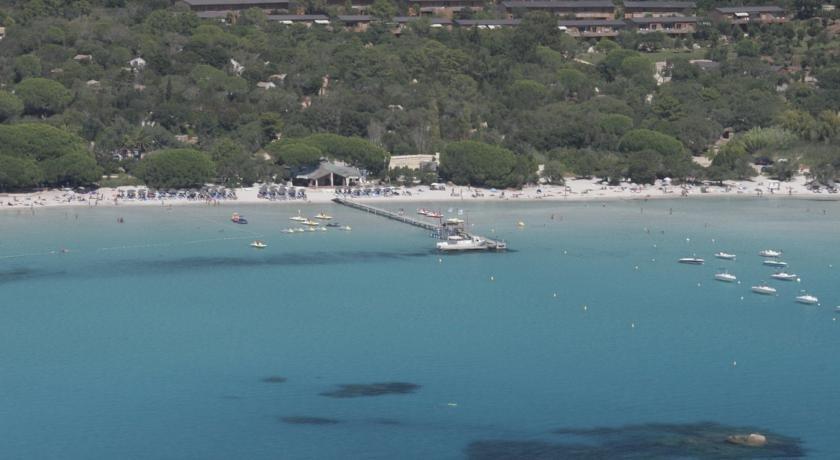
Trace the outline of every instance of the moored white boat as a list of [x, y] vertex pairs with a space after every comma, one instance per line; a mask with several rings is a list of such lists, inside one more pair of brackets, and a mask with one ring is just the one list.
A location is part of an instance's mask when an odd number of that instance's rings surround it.
[[259, 240], [255, 240], [249, 245], [252, 247], [260, 249], [266, 248], [269, 246], [263, 241]]
[[788, 273], [781, 271], [783, 272], [777, 272], [771, 275], [770, 274], [771, 278], [778, 280], [787, 281], [794, 281], [799, 279], [797, 274]]
[[763, 264], [767, 266], [776, 267], [782, 268], [787, 266], [787, 263], [785, 262], [773, 259], [763, 260]]
[[700, 258], [692, 257], [688, 258], [682, 258], [678, 259], [678, 263], [687, 264], [697, 265], [701, 265], [704, 263], [704, 259]]
[[759, 252], [759, 255], [763, 257], [767, 257], [772, 258], [779, 257], [783, 254], [781, 253], [783, 252], [770, 249], [766, 249]]
[[715, 253], [715, 257], [719, 259], [728, 260], [735, 260], [737, 255], [728, 253], [722, 251], [720, 252]]
[[737, 277], [725, 271], [724, 272], [718, 273], [714, 275], [714, 279], [719, 281], [726, 282], [733, 282], [737, 281]]
[[756, 286], [752, 286], [751, 290], [755, 293], [765, 295], [775, 295], [777, 291], [776, 289], [772, 287], [765, 284], [761, 284]]
[[436, 243], [437, 249], [441, 251], [460, 251], [483, 250], [488, 249], [487, 242], [485, 239], [475, 236], [468, 238], [460, 236], [450, 236], [447, 240]]
[[301, 224], [306, 225], [311, 227], [315, 227], [320, 225], [320, 223], [316, 221], [308, 220], [310, 219], [306, 219], [303, 221], [301, 221]]
[[325, 220], [331, 220], [333, 217], [326, 214], [322, 212], [321, 212], [315, 216], [316, 219]]
[[795, 297], [796, 302], [803, 304], [812, 305], [818, 304], [820, 300], [816, 297], [808, 294], [804, 294], [799, 296]]

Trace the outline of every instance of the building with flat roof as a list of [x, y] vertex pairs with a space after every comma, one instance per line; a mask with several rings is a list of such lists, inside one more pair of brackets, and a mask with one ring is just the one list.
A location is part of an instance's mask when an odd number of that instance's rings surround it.
[[433, 171], [437, 169], [437, 165], [439, 160], [439, 154], [417, 154], [413, 155], [396, 155], [390, 157], [389, 166], [389, 170], [392, 170], [396, 168], [407, 168], [415, 170]]

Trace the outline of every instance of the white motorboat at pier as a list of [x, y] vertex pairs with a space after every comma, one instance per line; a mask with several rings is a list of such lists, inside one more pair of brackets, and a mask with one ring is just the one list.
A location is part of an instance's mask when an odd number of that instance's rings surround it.
[[783, 252], [770, 249], [766, 249], [759, 252], [759, 256], [771, 258], [781, 257], [782, 253]]
[[728, 253], [722, 251], [720, 252], [715, 253], [715, 257], [719, 259], [728, 260], [735, 260], [737, 255]]

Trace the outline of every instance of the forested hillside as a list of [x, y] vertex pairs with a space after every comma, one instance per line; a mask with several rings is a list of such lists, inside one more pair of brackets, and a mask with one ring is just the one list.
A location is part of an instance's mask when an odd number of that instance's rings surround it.
[[[555, 181], [567, 174], [649, 182], [658, 177], [726, 179], [753, 175], [753, 161], [776, 162], [769, 172], [784, 179], [802, 163], [822, 182], [832, 182], [840, 168], [840, 24], [805, 1], [787, 5], [795, 20], [782, 24], [739, 26], [703, 20], [696, 34], [680, 38], [624, 31], [614, 40], [573, 38], [557, 28], [557, 17], [529, 13], [518, 27], [493, 30], [432, 28], [427, 20], [413, 23], [397, 37], [387, 20], [375, 21], [365, 32], [277, 23], [258, 10], [246, 10], [233, 25], [199, 18], [185, 5], [162, 0], [24, 0], [0, 2], [0, 25], [6, 29], [0, 45], [0, 190], [49, 185], [81, 185], [97, 181], [101, 175], [150, 170], [140, 159], [166, 149], [195, 149], [207, 158], [206, 179], [231, 184], [283, 177], [293, 167], [325, 155], [349, 161], [380, 175], [389, 155], [443, 152], [443, 179], [475, 181], [475, 170], [496, 170], [487, 184], [512, 187], [535, 179], [536, 165], [542, 163]], [[735, 137], [718, 150], [714, 145], [728, 127]], [[711, 167], [699, 167], [691, 155], [711, 157]], [[312, 137], [322, 133], [357, 138], [352, 140]], [[507, 165], [501, 170], [480, 164], [497, 160]], [[397, 15], [405, 5], [398, 4], [387, 13]]]

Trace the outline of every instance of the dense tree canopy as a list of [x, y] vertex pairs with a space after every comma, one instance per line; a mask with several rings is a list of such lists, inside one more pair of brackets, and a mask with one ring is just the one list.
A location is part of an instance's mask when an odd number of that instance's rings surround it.
[[[737, 27], [725, 24], [702, 24], [696, 34], [677, 37], [623, 31], [617, 39], [590, 40], [574, 38], [558, 29], [554, 15], [523, 13], [519, 27], [489, 30], [432, 28], [429, 21], [418, 21], [396, 35], [387, 21], [374, 21], [366, 32], [350, 32], [336, 23], [329, 27], [284, 26], [257, 9], [241, 12], [236, 21], [201, 20], [182, 3], [165, 0], [34, 0], [0, 5], [0, 24], [7, 29], [0, 47], [0, 128], [15, 123], [53, 127], [71, 137], [64, 139], [50, 131], [43, 140], [10, 140], [11, 147], [0, 149], [6, 163], [18, 169], [38, 164], [38, 174], [24, 174], [26, 183], [69, 181], [56, 170], [67, 166], [75, 180], [90, 180], [89, 150], [106, 173], [143, 171], [136, 157], [158, 150], [188, 146], [204, 153], [215, 169], [211, 178], [229, 184], [282, 178], [282, 168], [310, 164], [323, 157], [346, 161], [377, 175], [383, 173], [389, 155], [464, 151], [464, 141], [493, 145], [501, 164], [490, 180], [506, 186], [532, 179], [535, 160], [569, 174], [650, 181], [653, 176], [688, 177], [743, 175], [756, 156], [791, 157], [809, 166], [832, 165], [839, 154], [822, 148], [840, 141], [840, 40], [815, 2], [790, 3], [791, 13], [806, 20], [773, 25]], [[790, 142], [740, 153], [726, 150], [708, 171], [689, 166], [689, 155], [715, 155], [713, 145], [726, 127], [741, 137], [754, 128], [780, 128], [796, 138]], [[374, 3], [370, 12], [379, 19], [409, 12], [412, 3], [381, 1]], [[309, 13], [341, 13], [345, 7], [307, 0], [300, 5]], [[487, 181], [474, 170], [455, 171], [452, 161], [445, 173], [460, 180]], [[462, 14], [486, 18], [498, 14], [492, 10]], [[86, 166], [74, 169], [67, 162], [75, 157]], [[699, 9], [709, 10], [720, 2], [703, 1]], [[54, 146], [63, 142], [71, 146], [67, 152]], [[262, 161], [265, 151], [276, 161]], [[75, 156], [56, 160], [71, 151]], [[704, 58], [715, 62], [697, 65]]]
[[133, 173], [151, 187], [162, 189], [198, 187], [203, 185], [213, 179], [216, 171], [213, 163], [209, 156], [196, 150], [188, 149], [168, 149], [150, 153], [138, 164]]

